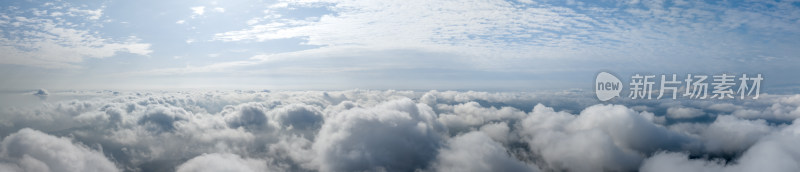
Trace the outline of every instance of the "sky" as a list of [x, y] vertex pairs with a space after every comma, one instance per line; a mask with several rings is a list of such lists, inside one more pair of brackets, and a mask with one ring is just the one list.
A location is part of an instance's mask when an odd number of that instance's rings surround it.
[[482, 1], [478, 0], [436, 1], [357, 1], [341, 0], [265, 1], [234, 0], [226, 1], [17, 1], [3, 0], [0, 9], [0, 90], [61, 89], [163, 89], [186, 88], [311, 89], [322, 90], [360, 89], [530, 90], [576, 88], [591, 89], [591, 81], [598, 72], [611, 71], [624, 79], [635, 74], [710, 74], [733, 73], [764, 74], [764, 92], [783, 93], [800, 91], [796, 65], [800, 63], [800, 1], [702, 1], [673, 0], [591, 1]]
[[[742, 172], [749, 171], [800, 171], [800, 77], [800, 0], [775, 1], [605, 0], [584, 1], [566, 0], [401, 0], [189, 1], [122, 0], [76, 1], [0, 0], [0, 171], [111, 172], [294, 171], [324, 172], [347, 171], [408, 171], [431, 172], [498, 171], [640, 171], [645, 172], [678, 171]], [[653, 80], [637, 82], [635, 76], [653, 76]], [[678, 85], [665, 85], [672, 74]], [[728, 83], [715, 76], [734, 76]]]

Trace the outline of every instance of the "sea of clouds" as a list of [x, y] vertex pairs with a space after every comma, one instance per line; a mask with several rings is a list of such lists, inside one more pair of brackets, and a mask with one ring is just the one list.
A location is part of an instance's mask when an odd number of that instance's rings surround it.
[[776, 95], [762, 94], [759, 100], [635, 100], [617, 99], [605, 103], [597, 101], [590, 92], [576, 90], [549, 92], [378, 91], [374, 90], [316, 91], [50, 91], [41, 90], [5, 96], [0, 114], [0, 171], [326, 171], [650, 171], [800, 171], [800, 112], [800, 95]]

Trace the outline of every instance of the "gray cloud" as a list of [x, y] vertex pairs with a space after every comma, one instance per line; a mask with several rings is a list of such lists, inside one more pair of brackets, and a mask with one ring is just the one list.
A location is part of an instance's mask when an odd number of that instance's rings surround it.
[[38, 97], [42, 99], [46, 99], [49, 94], [50, 93], [46, 90], [44, 89], [40, 89], [36, 91], [33, 94], [33, 95]]

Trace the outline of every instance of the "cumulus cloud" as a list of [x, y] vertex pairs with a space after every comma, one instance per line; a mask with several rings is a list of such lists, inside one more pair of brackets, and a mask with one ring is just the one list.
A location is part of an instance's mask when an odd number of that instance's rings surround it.
[[120, 171], [113, 162], [106, 158], [103, 153], [89, 148], [83, 145], [74, 143], [69, 139], [52, 136], [33, 129], [26, 128], [5, 137], [0, 145], [0, 155], [2, 158], [0, 161], [0, 169], [4, 169], [10, 171], [59, 171], [72, 172], [83, 171], [92, 172], [115, 171]]
[[[714, 103], [672, 101], [649, 104], [622, 101], [617, 104], [595, 104], [593, 95], [578, 92], [507, 93], [440, 91], [417, 92], [388, 90], [306, 91], [232, 91], [78, 91], [50, 93], [48, 101], [35, 101], [35, 105], [6, 108], [0, 111], [0, 133], [4, 138], [0, 169], [5, 171], [73, 169], [84, 171], [99, 167], [101, 171], [187, 171], [229, 169], [263, 171], [424, 171], [647, 171], [677, 164], [686, 164], [690, 167], [717, 169], [761, 168], [764, 164], [792, 170], [788, 162], [797, 162], [790, 143], [795, 142], [797, 123], [792, 121], [777, 120], [773, 117], [787, 114], [795, 106], [795, 95], [770, 95], [759, 101], [718, 105]], [[674, 107], [688, 107], [715, 114], [716, 119], [704, 120], [670, 118], [668, 109]], [[97, 163], [83, 164], [56, 158], [59, 151]], [[765, 116], [739, 116], [735, 111], [752, 110]], [[733, 110], [719, 111], [720, 106], [731, 106]], [[771, 162], [757, 161], [761, 157]]]
[[160, 107], [160, 106], [152, 109], [148, 109], [144, 116], [140, 118], [138, 123], [148, 128], [148, 130], [152, 130], [160, 132], [164, 132], [173, 131], [175, 128], [175, 123], [178, 121], [187, 120], [190, 113], [181, 108], [174, 108]]
[[705, 149], [710, 152], [715, 152], [728, 153], [730, 154], [742, 152], [755, 143], [762, 137], [772, 132], [773, 128], [767, 124], [764, 120], [744, 120], [731, 116], [720, 116], [703, 131], [702, 136], [703, 140], [705, 140]]
[[440, 151], [434, 164], [433, 168], [437, 171], [445, 172], [452, 171], [454, 172], [467, 171], [538, 171], [538, 167], [534, 165], [525, 163], [511, 156], [503, 145], [494, 141], [484, 133], [478, 132], [471, 132], [466, 134], [454, 137], [450, 140], [444, 149]]
[[323, 117], [320, 109], [314, 106], [307, 105], [303, 104], [293, 104], [285, 106], [270, 111], [271, 117], [279, 123], [281, 124], [281, 127], [291, 130], [301, 130], [312, 131], [317, 129], [321, 127], [323, 121]]
[[248, 103], [246, 104], [242, 104], [235, 107], [229, 106], [222, 113], [228, 123], [229, 126], [233, 128], [244, 127], [271, 127], [268, 122], [269, 122], [265, 111], [270, 107], [264, 107], [268, 105], [257, 103]]
[[508, 143], [512, 136], [510, 136], [510, 129], [507, 123], [505, 122], [502, 122], [498, 123], [490, 123], [483, 126], [478, 130], [484, 133], [492, 139], [501, 143]]
[[483, 107], [477, 102], [467, 102], [467, 103], [450, 106], [439, 107], [439, 109], [452, 109], [452, 113], [446, 113], [440, 114], [438, 120], [448, 127], [452, 131], [461, 131], [469, 129], [472, 127], [480, 126], [492, 121], [513, 120], [524, 118], [525, 113], [513, 107], [507, 107], [497, 108], [491, 107], [487, 108]]
[[672, 171], [676, 170], [687, 171], [782, 171], [797, 171], [800, 167], [797, 162], [800, 162], [800, 148], [794, 145], [800, 141], [800, 123], [794, 123], [777, 132], [771, 133], [763, 138], [758, 140], [755, 144], [747, 149], [742, 156], [730, 162], [720, 159], [713, 159], [709, 160], [703, 159], [690, 159], [688, 154], [677, 152], [664, 152], [658, 153], [646, 160], [641, 167], [640, 171]]
[[772, 103], [763, 108], [739, 108], [732, 112], [732, 115], [739, 117], [751, 119], [760, 119], [777, 120], [789, 122], [794, 120], [800, 118], [800, 95], [794, 95], [792, 96], [788, 96], [769, 98], [765, 101]]
[[586, 108], [578, 116], [563, 112], [556, 112], [551, 108], [538, 104], [531, 113], [520, 125], [522, 134], [532, 151], [540, 156], [541, 161], [547, 163], [544, 167], [557, 170], [584, 171], [593, 171], [599, 169], [613, 171], [622, 171], [635, 170], [648, 153], [663, 149], [679, 149], [689, 138], [660, 126], [645, 118], [642, 114], [620, 105], [597, 105]]
[[444, 131], [442, 126], [435, 119], [435, 115], [431, 108], [423, 104], [417, 104], [406, 98], [380, 104], [373, 108], [364, 109], [356, 108], [348, 110], [326, 119], [325, 123], [320, 130], [313, 146], [318, 155], [316, 161], [320, 167], [320, 171], [362, 171], [367, 170], [410, 171], [427, 167], [430, 161], [435, 158], [437, 150], [442, 144]]
[[248, 172], [256, 172], [269, 171], [265, 160], [243, 158], [238, 155], [223, 153], [215, 153], [211, 154], [206, 154], [193, 158], [177, 167], [177, 172], [212, 172], [225, 171]]

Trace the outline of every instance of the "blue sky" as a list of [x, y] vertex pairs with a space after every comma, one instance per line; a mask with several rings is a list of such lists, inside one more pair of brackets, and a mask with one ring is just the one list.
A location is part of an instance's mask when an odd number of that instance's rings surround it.
[[55, 89], [155, 89], [180, 88], [349, 89], [356, 88], [379, 89], [428, 89], [523, 90], [577, 88], [591, 89], [593, 78], [599, 71], [611, 71], [625, 78], [634, 74], [737, 73], [762, 73], [765, 77], [764, 89], [773, 92], [800, 92], [797, 64], [800, 60], [800, 1], [694, 1], [646, 0], [624, 1], [364, 1], [315, 0], [297, 1], [74, 1], [3, 1], [0, 11], [0, 89], [11, 90], [42, 88]]

